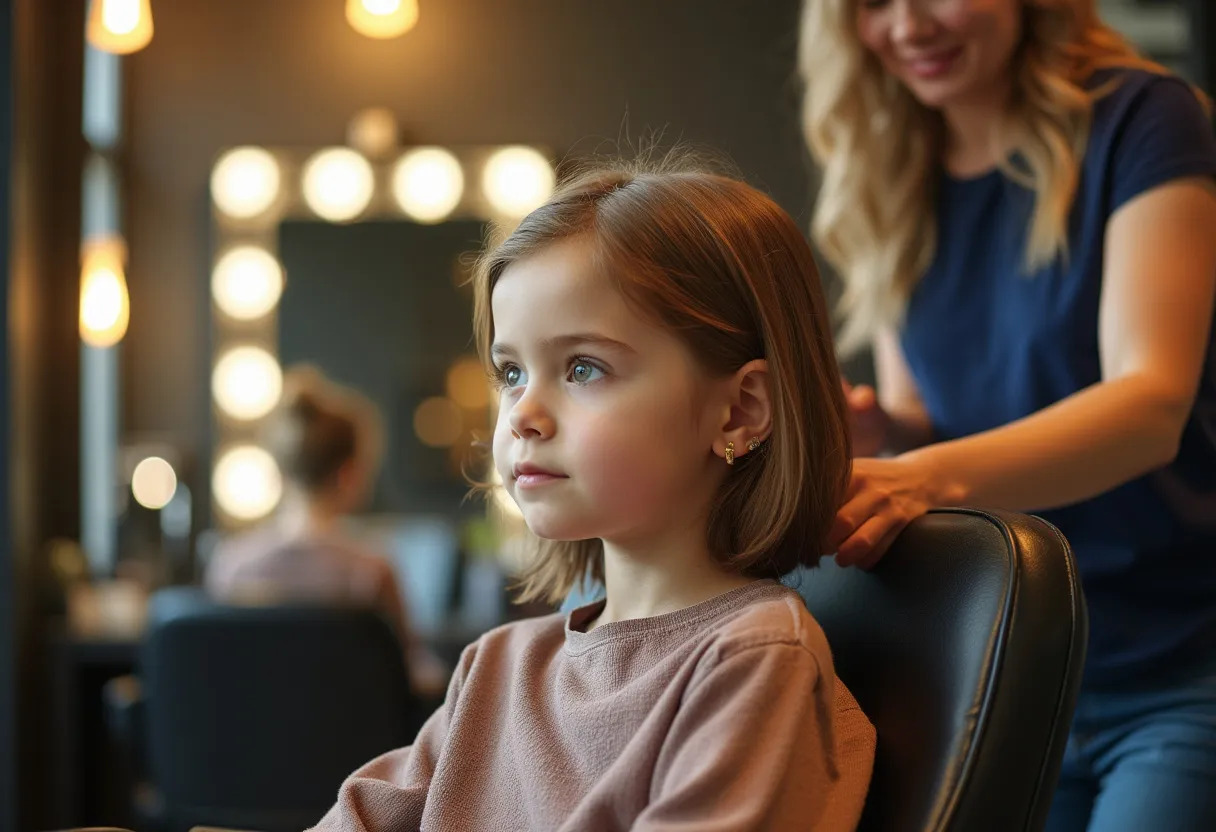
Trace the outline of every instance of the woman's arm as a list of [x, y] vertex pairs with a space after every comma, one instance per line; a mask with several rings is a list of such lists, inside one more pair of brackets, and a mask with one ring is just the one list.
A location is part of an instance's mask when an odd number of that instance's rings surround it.
[[932, 442], [932, 426], [900, 347], [897, 334], [889, 327], [876, 333], [873, 344], [873, 355], [878, 385], [878, 391], [868, 385], [853, 385], [844, 381], [844, 393], [849, 406], [853, 456], [858, 457], [872, 457], [887, 452], [903, 452]]
[[1157, 187], [1121, 206], [1108, 223], [1098, 329], [1103, 381], [1019, 421], [972, 436], [928, 446], [890, 460], [856, 460], [853, 483], [833, 534], [840, 562], [865, 566], [876, 561], [905, 524], [934, 506], [968, 504], [1024, 510], [1053, 508], [1092, 498], [1173, 460], [1193, 402], [1209, 341], [1216, 287], [1216, 186], [1208, 179], [1184, 179]]
[[897, 332], [893, 328], [885, 327], [876, 334], [874, 341], [874, 359], [876, 375], [878, 403], [888, 415], [888, 428], [884, 450], [899, 453], [924, 446], [933, 441], [933, 428], [911, 371], [907, 365]]

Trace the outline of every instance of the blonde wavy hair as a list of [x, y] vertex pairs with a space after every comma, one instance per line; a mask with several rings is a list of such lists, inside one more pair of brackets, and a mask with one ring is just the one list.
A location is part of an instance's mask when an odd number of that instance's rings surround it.
[[[812, 223], [812, 238], [844, 280], [840, 350], [848, 354], [867, 344], [880, 327], [898, 323], [914, 285], [932, 261], [937, 242], [934, 205], [936, 174], [943, 148], [944, 126], [940, 115], [919, 103], [860, 42], [856, 24], [856, 0], [805, 0], [802, 18], [798, 65], [804, 86], [802, 124], [809, 148], [823, 175]], [[1035, 192], [1023, 268], [1029, 274], [1067, 254], [1068, 221], [1090, 132], [1093, 102], [1113, 87], [1086, 89], [1086, 82], [1095, 69], [1134, 68], [1165, 74], [1167, 69], [1145, 58], [1098, 16], [1095, 0], [1023, 0], [1023, 37], [1013, 56], [1014, 90], [1008, 117], [992, 131], [994, 142], [1001, 135], [1002, 172]]]

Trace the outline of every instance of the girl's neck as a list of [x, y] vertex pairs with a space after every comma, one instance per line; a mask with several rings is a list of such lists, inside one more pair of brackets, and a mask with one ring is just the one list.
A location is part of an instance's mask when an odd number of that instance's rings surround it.
[[680, 545], [678, 541], [651, 542], [644, 546], [625, 547], [604, 541], [605, 586], [607, 597], [603, 611], [586, 627], [588, 631], [607, 623], [655, 616], [677, 611], [711, 599], [739, 587], [752, 583], [754, 579], [731, 572], [718, 565], [704, 545]]

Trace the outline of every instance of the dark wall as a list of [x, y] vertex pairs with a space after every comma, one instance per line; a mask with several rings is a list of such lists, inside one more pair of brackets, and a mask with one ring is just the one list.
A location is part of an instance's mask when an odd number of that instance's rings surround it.
[[77, 335], [78, 261], [80, 208], [79, 191], [83, 144], [80, 135], [81, 87], [84, 5], [78, 0], [0, 0], [0, 53], [7, 57], [0, 75], [0, 190], [5, 196], [0, 224], [0, 256], [7, 267], [0, 325], [4, 327], [0, 369], [0, 518], [0, 831], [41, 827], [38, 802], [47, 715], [39, 706], [46, 698], [40, 687], [45, 675], [40, 590], [45, 584], [44, 542], [53, 537], [78, 537], [79, 340]]
[[[9, 443], [3, 440], [0, 444], [0, 831], [13, 832], [17, 829], [16, 785], [15, 776], [18, 766], [15, 738], [17, 726], [17, 639], [15, 635], [18, 628], [16, 572], [11, 528]], [[0, 159], [12, 159], [13, 75], [11, 61], [4, 61], [0, 69]], [[0, 0], [0, 55], [11, 55], [13, 40], [13, 11], [11, 0]], [[9, 367], [8, 279], [0, 296], [0, 322], [4, 335], [0, 340], [0, 367]], [[0, 200], [0, 259], [9, 260], [10, 242], [10, 207], [7, 200]], [[0, 385], [0, 437], [8, 438], [10, 395], [7, 372], [6, 383]], [[10, 192], [10, 164], [0, 164], [0, 195]]]
[[129, 179], [131, 327], [124, 349], [125, 429], [168, 433], [200, 448], [208, 425], [207, 185], [210, 165], [220, 149], [243, 143], [309, 146], [343, 142], [349, 117], [365, 106], [387, 106], [398, 116], [407, 142], [444, 143], [527, 142], [565, 151], [593, 151], [619, 136], [627, 115], [630, 136], [647, 127], [666, 128], [666, 136], [714, 145], [727, 151], [753, 181], [765, 187], [804, 224], [809, 216], [808, 171], [797, 129], [794, 75], [797, 1], [616, 0], [610, 3], [579, 0], [422, 0], [418, 28], [397, 40], [378, 43], [357, 34], [346, 24], [340, 0], [175, 0], [154, 5], [156, 32], [150, 46], [127, 61], [130, 141]]

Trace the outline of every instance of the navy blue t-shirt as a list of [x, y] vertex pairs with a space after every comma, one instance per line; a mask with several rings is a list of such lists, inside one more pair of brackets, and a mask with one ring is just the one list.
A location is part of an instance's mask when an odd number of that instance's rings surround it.
[[[1033, 194], [998, 171], [964, 181], [940, 174], [937, 206], [939, 241], [934, 261], [911, 295], [902, 334], [903, 350], [939, 439], [948, 440], [1002, 426], [1046, 407], [1101, 380], [1098, 338], [1098, 318], [1107, 223], [1113, 213], [1132, 198], [1168, 181], [1198, 175], [1216, 175], [1216, 138], [1201, 104], [1184, 81], [1133, 69], [1096, 73], [1093, 85], [1120, 78], [1118, 87], [1095, 102], [1092, 131], [1070, 220], [1068, 257], [1030, 276], [1022, 268]], [[1089, 605], [1091, 634], [1086, 679], [1091, 685], [1180, 667], [1216, 653], [1216, 332], [1177, 459], [1164, 468], [1082, 503], [1038, 513], [1059, 527], [1074, 547]]]

